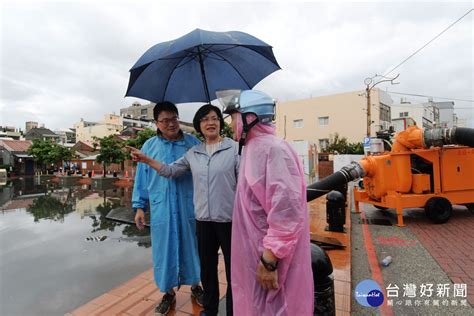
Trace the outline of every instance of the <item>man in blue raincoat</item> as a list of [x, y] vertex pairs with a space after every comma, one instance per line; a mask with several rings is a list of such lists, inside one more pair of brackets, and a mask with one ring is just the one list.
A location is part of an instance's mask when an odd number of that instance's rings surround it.
[[[182, 285], [191, 285], [191, 295], [202, 307], [202, 288], [198, 285], [200, 281], [200, 270], [195, 228], [195, 217], [193, 203], [193, 187], [191, 173], [175, 179], [170, 179], [159, 176], [157, 172], [144, 163], [139, 163], [136, 173], [132, 201], [132, 206], [136, 210], [135, 223], [139, 229], [143, 229], [145, 211], [149, 206], [154, 272], [154, 278], [157, 285], [164, 294], [161, 302], [155, 309], [156, 314], [166, 315], [177, 299], [173, 288]], [[171, 163], [180, 158], [193, 146], [200, 142], [195, 137], [180, 130], [178, 118], [178, 111], [175, 105], [169, 102], [161, 102], [154, 107], [154, 117], [157, 128], [157, 136], [148, 139], [141, 149], [148, 157], [167, 163]]]

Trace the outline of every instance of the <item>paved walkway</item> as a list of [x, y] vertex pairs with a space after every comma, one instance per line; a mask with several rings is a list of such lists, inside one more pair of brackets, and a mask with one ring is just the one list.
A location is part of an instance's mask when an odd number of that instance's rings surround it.
[[[474, 315], [474, 310], [472, 306], [473, 287], [472, 283], [474, 263], [473, 259], [474, 215], [461, 206], [456, 206], [452, 217], [447, 223], [439, 225], [434, 224], [426, 217], [423, 209], [404, 209], [404, 227], [396, 227], [396, 215], [394, 210], [381, 211], [365, 203], [360, 214], [352, 214], [352, 276], [353, 291], [362, 280], [371, 279], [379, 283], [386, 299], [381, 307], [377, 308], [361, 306], [353, 297], [351, 315]], [[379, 225], [374, 222], [367, 224], [360, 224], [361, 218], [372, 220], [383, 220], [392, 224], [392, 226]], [[460, 293], [454, 294], [455, 284], [467, 284], [467, 297]], [[388, 267], [382, 267], [379, 262], [389, 254], [394, 259]], [[423, 285], [428, 289], [432, 288], [433, 292], [424, 289]], [[438, 286], [442, 286], [444, 290], [440, 291]], [[391, 293], [388, 297], [388, 287]]]
[[[154, 308], [161, 299], [162, 295], [154, 283], [152, 268], [123, 284], [100, 296], [80, 307], [66, 314], [68, 316], [84, 316], [88, 315], [105, 316], [113, 315], [142, 316], [154, 315]], [[347, 223], [345, 233], [336, 233], [324, 231], [326, 224], [325, 198], [323, 197], [309, 203], [310, 215], [310, 228], [312, 236], [337, 238], [346, 247], [342, 250], [331, 250], [327, 252], [333, 264], [334, 268], [336, 303], [336, 316], [350, 316], [351, 287], [351, 256], [350, 233], [350, 219]], [[168, 315], [198, 315], [202, 309], [190, 298], [190, 286], [183, 286], [177, 293], [177, 301], [175, 307]], [[227, 283], [226, 279], [223, 259], [220, 255], [219, 268], [219, 275], [221, 299], [224, 298]], [[347, 218], [350, 218], [348, 213]]]
[[418, 240], [431, 255], [445, 272], [454, 284], [467, 284], [467, 298], [469, 303], [474, 307], [474, 214], [465, 208], [460, 206], [455, 206], [452, 217], [447, 223], [440, 225], [433, 225], [427, 218], [422, 210], [411, 210], [412, 218], [405, 223], [416, 236]]
[[[154, 310], [157, 303], [161, 300], [162, 294], [156, 286], [153, 280], [153, 271], [150, 269], [107, 293], [100, 296], [66, 315], [83, 316], [90, 316], [127, 315], [140, 316], [155, 315]], [[198, 315], [202, 308], [197, 305], [194, 301], [190, 299], [190, 286], [183, 286], [176, 294], [176, 304], [173, 310], [167, 315]], [[225, 293], [226, 281], [223, 260], [220, 260], [219, 265], [220, 293]], [[221, 298], [225, 295], [221, 294]]]

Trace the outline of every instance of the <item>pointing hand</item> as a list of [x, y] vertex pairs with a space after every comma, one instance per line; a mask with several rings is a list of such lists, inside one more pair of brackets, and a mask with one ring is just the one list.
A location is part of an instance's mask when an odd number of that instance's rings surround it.
[[133, 161], [147, 163], [150, 161], [150, 158], [147, 156], [141, 151], [131, 146], [126, 146], [127, 149], [130, 150], [130, 153]]

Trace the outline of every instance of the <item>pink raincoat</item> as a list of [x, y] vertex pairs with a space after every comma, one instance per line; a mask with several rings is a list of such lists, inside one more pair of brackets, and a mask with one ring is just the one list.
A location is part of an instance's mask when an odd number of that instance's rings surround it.
[[[310, 239], [304, 173], [298, 156], [288, 143], [275, 136], [274, 126], [259, 123], [250, 130], [243, 152], [233, 213], [231, 273], [232, 277], [233, 307], [234, 314], [239, 316], [288, 315], [292, 316], [313, 315], [313, 305], [314, 297], [310, 250]], [[278, 280], [279, 288], [275, 290], [264, 290], [256, 280], [256, 269], [264, 248], [271, 250], [279, 258], [278, 269]], [[242, 122], [237, 120], [237, 128], [241, 130]]]

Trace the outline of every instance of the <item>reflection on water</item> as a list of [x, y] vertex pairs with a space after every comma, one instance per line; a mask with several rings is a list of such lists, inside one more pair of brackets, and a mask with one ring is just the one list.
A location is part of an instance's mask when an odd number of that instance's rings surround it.
[[34, 217], [34, 221], [37, 222], [41, 219], [50, 219], [56, 221], [64, 222], [64, 215], [65, 215], [74, 211], [74, 206], [70, 203], [64, 203], [49, 194], [44, 195], [46, 196], [41, 196], [33, 200], [32, 204], [27, 207], [27, 212], [31, 213]]
[[[0, 188], [0, 278], [0, 315], [62, 315], [117, 286], [152, 266], [149, 230], [140, 231], [133, 226], [105, 219], [108, 212], [117, 207], [131, 208], [131, 199], [132, 189], [111, 187], [100, 191], [91, 190], [90, 186], [63, 187], [50, 182], [38, 182], [33, 177], [9, 182]], [[108, 236], [97, 242], [86, 242], [87, 237]]]
[[[107, 190], [93, 191], [90, 185], [67, 187], [62, 187], [56, 183], [46, 182], [42, 183], [32, 178], [28, 178], [20, 180], [18, 179], [7, 183], [7, 185], [0, 188], [0, 211], [4, 212], [24, 208], [33, 216], [34, 222], [38, 222], [41, 220], [48, 220], [57, 221], [63, 223], [66, 215], [74, 211], [82, 217], [89, 216], [92, 220], [92, 225], [91, 233], [103, 231], [109, 231], [113, 232], [117, 226], [123, 228], [122, 234], [126, 237], [145, 237], [150, 235], [149, 230], [138, 231], [134, 225], [128, 225], [107, 219], [106, 216], [112, 209], [119, 207], [127, 207], [131, 209], [131, 188], [117, 188], [112, 185], [107, 186]], [[128, 238], [131, 240], [139, 240], [136, 245], [150, 248], [151, 244], [150, 238]], [[120, 240], [128, 240], [121, 236]]]

